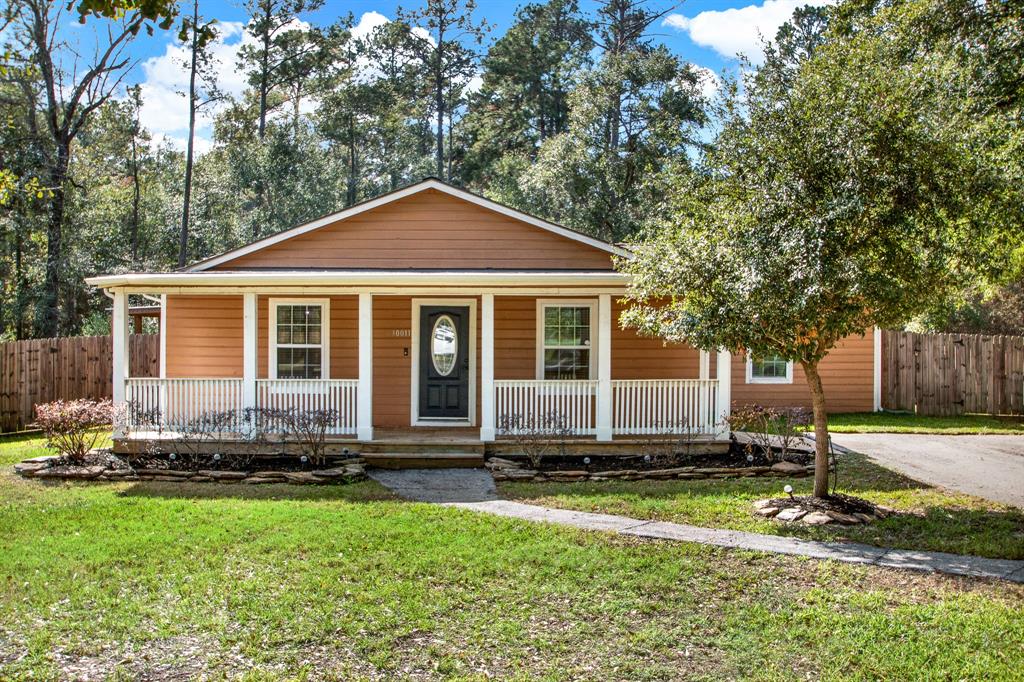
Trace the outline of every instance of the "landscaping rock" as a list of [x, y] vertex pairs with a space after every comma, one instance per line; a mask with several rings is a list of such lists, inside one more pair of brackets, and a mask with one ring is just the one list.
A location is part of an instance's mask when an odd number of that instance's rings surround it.
[[807, 474], [807, 469], [802, 465], [786, 461], [782, 461], [776, 463], [771, 466], [771, 471], [775, 473], [794, 476], [802, 476]]
[[770, 518], [776, 517], [779, 514], [780, 510], [778, 507], [770, 507], [765, 507], [755, 510], [755, 514], [763, 517]]
[[302, 484], [321, 484], [325, 482], [325, 479], [321, 479], [309, 472], [284, 472], [284, 475], [287, 481], [291, 483]]
[[876, 517], [870, 514], [857, 512], [852, 515], [855, 517], [861, 522], [866, 524], [875, 521]]
[[806, 511], [796, 508], [790, 508], [780, 511], [775, 517], [777, 520], [789, 522], [793, 521], [797, 521], [803, 518], [807, 513]]
[[241, 484], [247, 484], [254, 485], [276, 483], [280, 483], [283, 479], [253, 476], [242, 479]]
[[828, 514], [816, 511], [813, 511], [803, 516], [800, 520], [803, 523], [809, 525], [823, 525], [831, 523], [833, 521], [832, 517]]
[[227, 482], [230, 481], [239, 481], [249, 476], [247, 472], [233, 471], [207, 470], [200, 470], [196, 473], [200, 476], [205, 476], [214, 480]]
[[60, 458], [58, 455], [47, 455], [43, 456], [40, 456], [23, 460], [21, 464], [36, 464], [40, 463], [51, 464], [56, 460]]
[[34, 462], [27, 461], [15, 464], [15, 472], [20, 475], [27, 477], [32, 477], [38, 472], [49, 468], [49, 463], [41, 462]]
[[842, 513], [837, 511], [830, 510], [825, 513], [835, 522], [845, 525], [858, 525], [864, 522], [859, 517], [855, 515]]

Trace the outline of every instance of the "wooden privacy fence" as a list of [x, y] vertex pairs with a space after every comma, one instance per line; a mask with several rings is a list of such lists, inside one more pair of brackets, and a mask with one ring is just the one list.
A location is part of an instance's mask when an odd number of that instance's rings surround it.
[[[108, 398], [112, 396], [112, 340], [110, 336], [76, 337], [26, 340], [0, 344], [0, 432], [26, 428], [34, 418], [33, 405], [59, 399], [92, 398]], [[131, 335], [129, 350], [130, 362], [129, 375], [137, 377], [159, 376], [159, 336], [154, 334]]]
[[1024, 414], [1024, 337], [962, 334], [925, 334], [886, 330], [883, 334], [883, 407], [888, 409], [911, 410], [923, 415], [954, 415], [968, 413], [986, 413], [994, 415]]

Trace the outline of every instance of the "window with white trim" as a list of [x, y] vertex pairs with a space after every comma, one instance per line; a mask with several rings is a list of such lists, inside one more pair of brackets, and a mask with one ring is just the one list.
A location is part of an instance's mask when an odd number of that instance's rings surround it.
[[327, 377], [327, 359], [328, 317], [327, 304], [320, 302], [281, 302], [273, 301], [271, 307], [271, 377], [281, 379], [322, 379]]
[[552, 304], [546, 303], [541, 306], [539, 318], [541, 329], [539, 335], [540, 378], [547, 380], [589, 380], [592, 376], [593, 362], [592, 341], [594, 334], [595, 313], [593, 304]]
[[778, 354], [773, 354], [755, 358], [747, 354], [747, 383], [792, 383], [793, 363]]

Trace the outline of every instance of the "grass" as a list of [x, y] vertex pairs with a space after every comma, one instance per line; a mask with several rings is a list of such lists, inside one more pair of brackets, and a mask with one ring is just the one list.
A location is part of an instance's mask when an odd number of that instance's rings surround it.
[[939, 551], [1002, 558], [1024, 559], [1024, 511], [926, 485], [874, 464], [860, 454], [839, 455], [840, 490], [904, 512], [866, 526], [805, 526], [797, 524], [785, 524], [753, 515], [752, 501], [766, 497], [781, 496], [784, 484], [791, 484], [796, 495], [811, 493], [812, 478], [780, 479], [749, 478], [701, 481], [612, 481], [596, 483], [502, 483], [500, 489], [504, 497], [550, 506], [618, 514], [637, 518], [661, 520], [821, 540], [851, 540], [887, 547]]
[[1024, 586], [927, 575], [671, 543], [651, 543], [399, 501], [371, 482], [339, 487], [307, 487], [156, 483], [49, 483], [21, 479], [10, 473], [13, 462], [41, 453], [39, 439], [0, 443], [0, 679], [236, 678], [249, 680], [380, 679], [660, 680], [665, 679], [913, 679], [1014, 678], [1024, 665]]
[[1024, 420], [1018, 417], [995, 417], [987, 415], [967, 415], [940, 417], [922, 416], [906, 413], [880, 412], [882, 413], [852, 413], [834, 414], [829, 416], [829, 430], [835, 433], [912, 433], [958, 435], [987, 434], [1024, 434]]

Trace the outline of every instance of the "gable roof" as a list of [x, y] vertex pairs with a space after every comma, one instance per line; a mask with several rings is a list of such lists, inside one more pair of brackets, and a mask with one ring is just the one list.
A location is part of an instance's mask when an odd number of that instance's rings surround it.
[[383, 195], [362, 202], [339, 211], [190, 265], [184, 268], [182, 272], [201, 272], [274, 245], [413, 195], [429, 190], [434, 190], [495, 212], [566, 238], [612, 254], [626, 257], [630, 254], [626, 249], [531, 215], [431, 177]]

